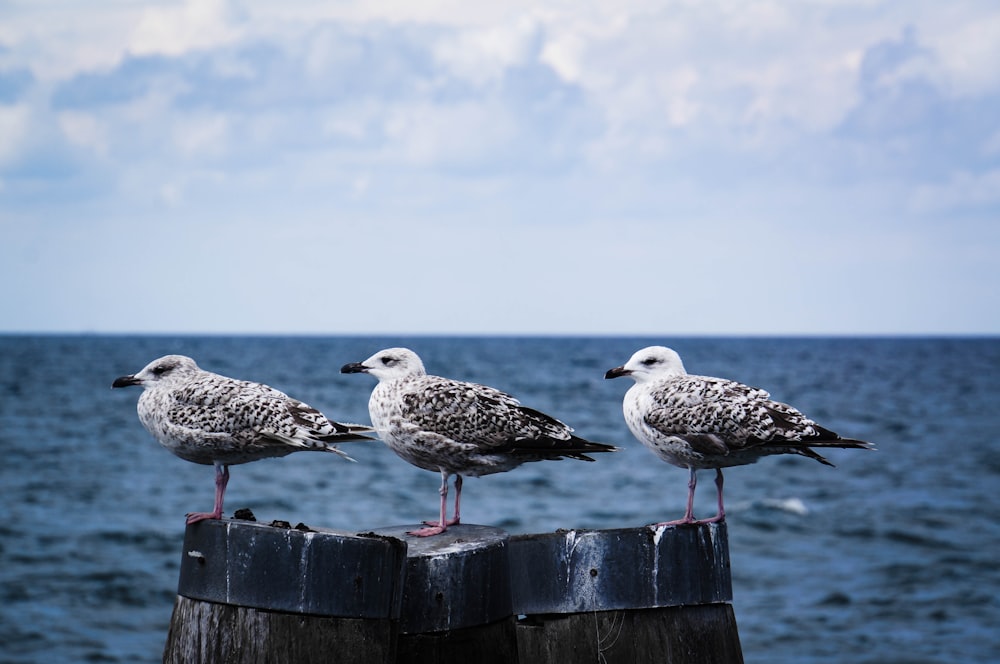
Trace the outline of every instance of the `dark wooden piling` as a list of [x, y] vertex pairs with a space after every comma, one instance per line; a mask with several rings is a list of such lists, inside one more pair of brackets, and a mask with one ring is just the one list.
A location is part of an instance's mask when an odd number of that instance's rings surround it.
[[499, 529], [461, 524], [436, 537], [418, 538], [404, 534], [414, 526], [385, 528], [361, 535], [329, 531], [307, 532], [235, 520], [207, 520], [186, 528], [179, 588], [164, 655], [164, 662], [321, 662], [435, 664], [468, 663], [491, 664], [593, 661], [616, 663], [730, 664], [743, 662], [732, 606], [728, 548], [724, 524], [655, 529], [582, 530], [510, 537]]
[[725, 524], [653, 529], [647, 528], [596, 531], [572, 531], [512, 537], [511, 545], [513, 609], [523, 617], [516, 628], [520, 661], [532, 663], [590, 661], [617, 663], [742, 663], [742, 654], [732, 605], [731, 580]]
[[397, 662], [408, 664], [468, 664], [506, 664], [518, 661], [515, 631], [516, 619], [512, 611], [508, 543], [509, 537], [504, 531], [494, 528], [464, 524], [451, 527], [443, 534], [426, 538], [418, 538], [406, 535], [414, 526], [379, 529], [374, 532], [383, 536], [403, 538], [407, 544], [407, 563], [400, 616]]
[[263, 662], [347, 662], [359, 664], [394, 662], [406, 551], [405, 543], [389, 537], [355, 535], [330, 531], [305, 531], [234, 520], [206, 520], [186, 528], [177, 598], [163, 656], [164, 662], [178, 663]]

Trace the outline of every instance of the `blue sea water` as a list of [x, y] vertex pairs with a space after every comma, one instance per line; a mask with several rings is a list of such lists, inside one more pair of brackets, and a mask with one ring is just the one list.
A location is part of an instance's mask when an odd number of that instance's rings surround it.
[[[725, 473], [735, 611], [746, 662], [980, 662], [1000, 659], [1000, 497], [1000, 339], [809, 339], [467, 338], [0, 336], [0, 478], [4, 516], [0, 521], [0, 662], [159, 662], [176, 590], [185, 512], [212, 508], [213, 470], [174, 458], [143, 431], [134, 411], [139, 389], [110, 390], [111, 381], [166, 353], [188, 353], [207, 370], [271, 384], [343, 421], [367, 421], [367, 401], [374, 379], [338, 374], [339, 367], [388, 346], [407, 345], [422, 355], [429, 372], [490, 384], [572, 425], [581, 436], [627, 448], [592, 462], [530, 463], [510, 473], [466, 481], [462, 521], [498, 526], [515, 533], [635, 526], [682, 515], [686, 493], [686, 471], [661, 463], [631, 438], [621, 415], [621, 400], [630, 380], [604, 381], [603, 373], [649, 343], [668, 343], [681, 353], [689, 372], [729, 377], [767, 389], [843, 435], [875, 442], [879, 451], [833, 450], [834, 469], [801, 457], [773, 458]], [[233, 467], [225, 513], [248, 506], [259, 518], [358, 531], [436, 516], [438, 476], [404, 464], [380, 443], [353, 443], [347, 451], [360, 462], [352, 465], [333, 455], [302, 454]], [[699, 489], [696, 514], [714, 514], [714, 487], [707, 472]]]

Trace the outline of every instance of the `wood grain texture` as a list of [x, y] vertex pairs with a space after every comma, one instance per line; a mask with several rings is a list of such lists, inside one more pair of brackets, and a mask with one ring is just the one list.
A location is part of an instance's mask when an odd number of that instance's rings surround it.
[[600, 662], [607, 664], [741, 664], [743, 660], [733, 609], [728, 603], [708, 605], [534, 616], [521, 620], [517, 626], [519, 661], [535, 664], [552, 664], [570, 662]]
[[395, 622], [389, 620], [336, 618], [283, 613], [200, 601], [177, 596], [163, 657], [164, 663], [179, 664], [203, 663], [230, 664], [249, 662], [268, 664], [337, 662], [341, 664], [388, 664], [395, 661], [397, 638]]

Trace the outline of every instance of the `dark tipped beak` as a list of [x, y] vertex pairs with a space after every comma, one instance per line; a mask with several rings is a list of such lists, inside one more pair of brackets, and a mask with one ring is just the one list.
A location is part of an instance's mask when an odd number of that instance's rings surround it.
[[345, 364], [341, 369], [341, 373], [349, 374], [352, 373], [365, 373], [369, 370], [363, 363], [358, 362], [354, 363]]
[[625, 369], [624, 366], [621, 366], [608, 370], [605, 375], [605, 379], [611, 379], [630, 375], [631, 371]]
[[115, 379], [112, 385], [112, 388], [119, 388], [131, 386], [138, 385], [142, 382], [140, 380], [136, 379], [134, 375], [127, 375]]

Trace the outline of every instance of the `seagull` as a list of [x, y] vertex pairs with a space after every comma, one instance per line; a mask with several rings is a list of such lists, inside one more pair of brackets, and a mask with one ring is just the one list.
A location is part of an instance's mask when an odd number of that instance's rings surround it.
[[[526, 462], [566, 458], [590, 461], [589, 453], [618, 451], [617, 447], [588, 441], [574, 435], [571, 428], [546, 414], [523, 406], [512, 396], [487, 386], [427, 374], [421, 359], [408, 348], [390, 348], [378, 352], [363, 362], [346, 364], [341, 373], [368, 373], [379, 380], [369, 399], [369, 411], [373, 426], [384, 442], [399, 456], [416, 467], [441, 473], [439, 520], [423, 522], [427, 527], [407, 533], [419, 537], [438, 535], [460, 522], [460, 504], [463, 476], [479, 476], [508, 471]], [[453, 519], [445, 519], [449, 477], [456, 475]]]
[[[626, 364], [606, 371], [605, 379], [629, 376], [636, 382], [624, 396], [623, 409], [626, 423], [635, 437], [662, 460], [689, 470], [687, 509], [682, 519], [654, 524], [653, 527], [720, 522], [725, 520], [722, 468], [755, 463], [762, 457], [775, 454], [798, 454], [834, 466], [811, 447], [875, 449], [871, 443], [845, 438], [819, 425], [791, 406], [772, 400], [766, 391], [727, 379], [687, 374], [680, 357], [674, 350], [661, 346], [652, 346], [637, 351]], [[715, 517], [699, 521], [692, 516], [697, 469], [716, 469], [718, 511]]]
[[354, 461], [336, 446], [338, 442], [374, 439], [361, 433], [372, 431], [371, 427], [333, 422], [312, 407], [264, 384], [234, 379], [200, 369], [192, 358], [181, 355], [167, 355], [151, 362], [138, 373], [117, 378], [111, 386], [117, 388], [138, 385], [144, 388], [137, 405], [138, 416], [144, 427], [165, 447], [180, 458], [199, 464], [214, 465], [216, 490], [214, 510], [209, 513], [189, 513], [185, 523], [190, 524], [207, 519], [221, 519], [224, 495], [229, 478], [229, 466], [272, 457], [281, 457], [296, 451], [326, 451]]

